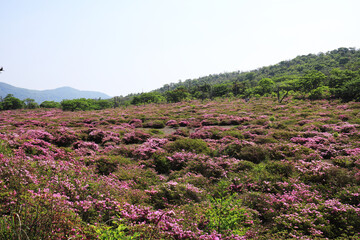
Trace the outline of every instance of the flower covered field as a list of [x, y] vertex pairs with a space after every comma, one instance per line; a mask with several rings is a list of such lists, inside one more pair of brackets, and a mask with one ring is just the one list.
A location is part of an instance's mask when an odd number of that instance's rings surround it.
[[153, 104], [95, 111], [64, 112], [58, 109], [47, 109], [2, 111], [0, 117], [0, 239], [360, 239], [360, 103], [353, 102], [292, 100], [281, 105], [268, 97], [247, 102], [240, 100], [195, 101], [169, 104]]

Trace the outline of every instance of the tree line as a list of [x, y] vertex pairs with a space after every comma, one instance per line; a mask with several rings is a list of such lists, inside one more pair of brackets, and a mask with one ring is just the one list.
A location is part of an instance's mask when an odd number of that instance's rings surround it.
[[229, 97], [246, 98], [266, 96], [275, 98], [278, 102], [282, 102], [286, 97], [290, 96], [298, 98], [307, 98], [312, 100], [333, 98], [345, 101], [360, 101], [360, 51], [353, 48], [340, 48], [326, 53], [312, 54], [297, 57], [288, 61], [283, 61], [275, 65], [261, 68], [248, 72], [235, 72], [218, 74], [191, 80], [181, 81], [177, 83], [166, 84], [161, 88], [150, 92], [135, 94], [130, 94], [126, 96], [117, 96], [110, 99], [83, 99], [64, 100], [60, 102], [46, 101], [39, 105], [32, 99], [19, 100], [12, 95], [8, 95], [4, 98], [0, 98], [0, 109], [3, 110], [24, 108], [31, 109], [40, 107], [45, 108], [60, 108], [66, 111], [89, 110], [96, 110], [131, 105], [138, 105], [152, 103], [172, 103], [187, 100], [198, 99], [202, 100]]
[[124, 97], [120, 96], [109, 99], [85, 99], [85, 98], [69, 100], [64, 100], [60, 102], [46, 101], [38, 104], [32, 99], [21, 100], [10, 94], [4, 98], [0, 98], [0, 110], [21, 109], [50, 108], [60, 108], [65, 111], [90, 110], [98, 110], [123, 106], [134, 105], [140, 105], [152, 103], [172, 103], [195, 99], [203, 100], [228, 97], [229, 98], [235, 97], [248, 99], [254, 97], [273, 97], [280, 103], [288, 96], [292, 96], [298, 98], [314, 100], [336, 98], [345, 101], [360, 101], [360, 70], [354, 71], [347, 69], [333, 68], [327, 76], [322, 71], [312, 70], [302, 76], [296, 76], [290, 75], [279, 78], [264, 78], [254, 83], [247, 81], [240, 82], [236, 81], [232, 82], [215, 84], [212, 85], [207, 83], [189, 88], [182, 86], [176, 88], [162, 93], [157, 91], [138, 94], [134, 94]]
[[50, 101], [45, 101], [40, 104], [36, 103], [34, 99], [26, 98], [28, 99], [21, 100], [15, 97], [11, 94], [9, 94], [4, 98], [0, 98], [0, 110], [26, 109], [47, 108], [57, 108], [62, 109], [66, 111], [89, 110], [99, 110], [114, 107], [114, 99], [85, 99], [85, 98], [69, 100], [64, 100], [60, 102]]

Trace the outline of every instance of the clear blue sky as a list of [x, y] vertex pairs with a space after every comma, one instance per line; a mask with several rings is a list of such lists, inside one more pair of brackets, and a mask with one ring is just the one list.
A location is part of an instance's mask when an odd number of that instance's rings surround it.
[[0, 0], [0, 64], [6, 71], [0, 74], [0, 82], [4, 82], [20, 87], [40, 90], [68, 86], [83, 90], [95, 90], [114, 96], [153, 90], [169, 83], [213, 74], [240, 70], [245, 71], [267, 66], [305, 54], [324, 52], [341, 47], [360, 47], [360, 13], [360, 0], [171, 0]]

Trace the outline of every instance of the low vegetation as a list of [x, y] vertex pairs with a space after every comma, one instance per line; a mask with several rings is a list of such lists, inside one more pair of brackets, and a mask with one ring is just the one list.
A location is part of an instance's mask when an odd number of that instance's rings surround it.
[[0, 239], [356, 239], [360, 238], [360, 103], [352, 101], [345, 103], [339, 100], [308, 100], [298, 99], [293, 96], [280, 104], [276, 97], [251, 98], [249, 102], [239, 98], [180, 102], [176, 103], [155, 103], [111, 109], [82, 111], [63, 111], [57, 108], [18, 109], [1, 111], [0, 127]]

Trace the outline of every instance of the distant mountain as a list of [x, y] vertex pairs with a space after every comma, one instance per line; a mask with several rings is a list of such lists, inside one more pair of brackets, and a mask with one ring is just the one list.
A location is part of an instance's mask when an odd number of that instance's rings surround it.
[[88, 98], [92, 99], [99, 98], [106, 99], [111, 97], [101, 92], [91, 91], [82, 91], [69, 87], [64, 87], [58, 88], [51, 90], [33, 90], [22, 88], [15, 87], [9, 84], [4, 83], [0, 82], [0, 97], [4, 97], [9, 94], [13, 94], [13, 96], [22, 100], [29, 98], [34, 99], [37, 103], [41, 103], [44, 101], [54, 101], [59, 102], [66, 99]]

